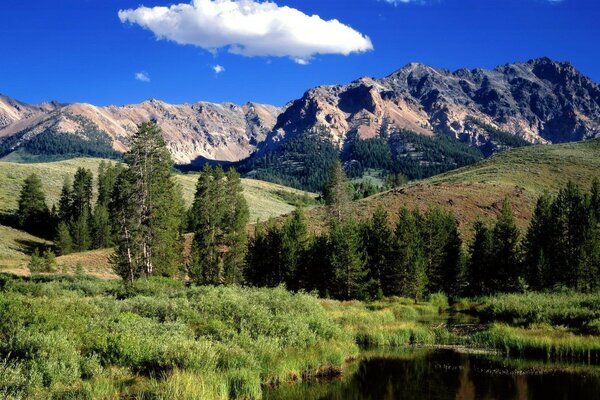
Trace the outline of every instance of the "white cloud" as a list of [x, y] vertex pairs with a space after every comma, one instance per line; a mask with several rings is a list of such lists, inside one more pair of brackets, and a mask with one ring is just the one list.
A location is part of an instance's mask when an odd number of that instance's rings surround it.
[[285, 6], [281, 7], [272, 2], [261, 2], [253, 0], [193, 0], [192, 4], [178, 4], [167, 7], [147, 7], [141, 6], [136, 9], [120, 10], [118, 14], [121, 21], [139, 25], [153, 32], [158, 39], [167, 39], [180, 44], [194, 45], [214, 52], [220, 48], [226, 47], [232, 53], [247, 56], [268, 56], [289, 57], [297, 61], [306, 62], [317, 54], [347, 54], [371, 51], [373, 47], [369, 37], [336, 20], [323, 20], [317, 15], [309, 16], [296, 9]]
[[216, 66], [215, 64], [212, 68], [216, 74], [219, 74], [225, 71], [225, 68], [222, 66], [218, 64]]
[[143, 72], [139, 72], [135, 73], [135, 79], [142, 82], [150, 82], [150, 77], [148, 74], [148, 73], [141, 71]]

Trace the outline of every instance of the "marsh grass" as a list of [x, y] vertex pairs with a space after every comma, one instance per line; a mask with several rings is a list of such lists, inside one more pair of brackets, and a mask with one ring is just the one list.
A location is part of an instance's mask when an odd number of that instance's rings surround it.
[[417, 303], [410, 299], [393, 297], [367, 303], [358, 301], [340, 302], [328, 300], [322, 300], [323, 307], [327, 310], [328, 315], [346, 331], [352, 334], [356, 343], [363, 348], [390, 347], [394, 348], [412, 345], [430, 345], [449, 341], [449, 333], [435, 327], [430, 323], [430, 319], [437, 316], [447, 305], [447, 300], [436, 294], [429, 302]]
[[162, 278], [138, 281], [132, 288], [125, 289], [120, 282], [83, 277], [38, 276], [25, 279], [4, 275], [0, 277], [0, 355], [4, 361], [0, 374], [0, 389], [17, 397], [100, 398], [259, 398], [264, 387], [329, 374], [338, 374], [345, 360], [356, 356], [358, 349], [352, 337], [330, 319], [315, 297], [304, 293], [292, 294], [282, 289], [248, 289], [237, 287], [187, 287], [180, 282]]

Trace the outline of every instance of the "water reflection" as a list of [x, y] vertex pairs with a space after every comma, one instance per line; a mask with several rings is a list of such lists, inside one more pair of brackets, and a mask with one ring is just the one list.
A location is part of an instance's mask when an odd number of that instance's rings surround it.
[[588, 366], [550, 364], [507, 359], [497, 356], [462, 354], [449, 350], [415, 350], [392, 355], [371, 355], [351, 366], [341, 379], [325, 382], [315, 382], [307, 384], [285, 385], [267, 392], [266, 399], [329, 399], [333, 400], [372, 399], [440, 399], [464, 400], [487, 399], [544, 399], [600, 399], [600, 367]]

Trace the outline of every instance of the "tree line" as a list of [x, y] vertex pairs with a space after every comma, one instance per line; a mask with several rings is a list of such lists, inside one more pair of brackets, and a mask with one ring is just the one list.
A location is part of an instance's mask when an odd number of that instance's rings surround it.
[[473, 238], [467, 245], [462, 241], [457, 220], [453, 213], [434, 208], [424, 212], [400, 208], [396, 225], [390, 225], [388, 212], [380, 206], [368, 220], [359, 222], [353, 218], [348, 206], [351, 194], [341, 164], [337, 163], [324, 193], [329, 213], [328, 229], [318, 234], [309, 233], [304, 212], [300, 209], [280, 223], [273, 220], [258, 226], [249, 246], [247, 282], [260, 286], [284, 285], [293, 290], [302, 289], [341, 299], [364, 299], [388, 296], [405, 296], [417, 300], [429, 294], [443, 292], [452, 297], [488, 295], [493, 293], [566, 288], [587, 292], [600, 289], [600, 183], [595, 179], [589, 193], [585, 193], [571, 181], [555, 196], [545, 193], [538, 199], [533, 218], [524, 236], [516, 225], [510, 203], [506, 198], [495, 221], [476, 220], [473, 225]]
[[[318, 233], [310, 232], [304, 211], [300, 208], [283, 220], [272, 220], [256, 224], [253, 235], [248, 235], [249, 210], [243, 195], [240, 175], [233, 169], [205, 166], [199, 174], [193, 203], [189, 210], [185, 210], [180, 187], [174, 181], [171, 157], [155, 123], [145, 123], [131, 139], [130, 151], [125, 155], [126, 166], [101, 163], [98, 171], [97, 198], [93, 206], [93, 178], [90, 170], [78, 169], [72, 180], [66, 180], [57, 207], [47, 208], [40, 178], [32, 175], [26, 179], [19, 201], [18, 218], [22, 227], [31, 231], [54, 224], [56, 246], [61, 254], [93, 248], [116, 247], [111, 262], [116, 272], [127, 282], [154, 275], [182, 277], [198, 284], [249, 284], [259, 286], [285, 286], [292, 290], [317, 291], [323, 296], [345, 299], [364, 299], [388, 296], [404, 296], [418, 300], [429, 294], [443, 292], [453, 297], [530, 290], [541, 290], [567, 287], [582, 291], [596, 290], [600, 284], [600, 183], [595, 180], [589, 193], [570, 182], [554, 196], [547, 194], [540, 195], [530, 226], [524, 235], [517, 229], [509, 201], [505, 198], [496, 221], [477, 220], [473, 226], [473, 240], [463, 244], [456, 215], [434, 207], [426, 212], [401, 208], [393, 226], [388, 211], [379, 207], [367, 221], [357, 221], [352, 212], [353, 190], [339, 161], [334, 163], [323, 191], [327, 214], [327, 228]], [[184, 251], [184, 232], [194, 233], [190, 248]]]

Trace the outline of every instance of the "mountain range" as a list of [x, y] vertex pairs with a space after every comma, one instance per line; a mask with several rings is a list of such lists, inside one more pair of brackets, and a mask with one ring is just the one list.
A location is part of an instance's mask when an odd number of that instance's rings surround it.
[[0, 158], [16, 152], [38, 155], [108, 155], [126, 151], [129, 137], [140, 123], [153, 118], [162, 129], [164, 137], [176, 164], [200, 164], [207, 160], [234, 162], [249, 159], [256, 159], [277, 151], [287, 142], [301, 137], [318, 138], [346, 156], [356, 141], [382, 138], [390, 144], [393, 154], [398, 154], [398, 140], [405, 148], [414, 149], [413, 139], [402, 140], [403, 136], [427, 138], [442, 137], [480, 150], [486, 156], [505, 148], [527, 143], [556, 143], [577, 141], [600, 136], [600, 86], [582, 74], [570, 63], [541, 58], [499, 66], [492, 70], [478, 69], [461, 69], [453, 72], [412, 62], [382, 79], [364, 77], [345, 85], [318, 86], [305, 92], [303, 96], [282, 107], [252, 103], [240, 106], [229, 103], [216, 104], [207, 102], [173, 105], [155, 99], [132, 105], [100, 107], [84, 103], [63, 104], [56, 102], [28, 104], [0, 95]]

